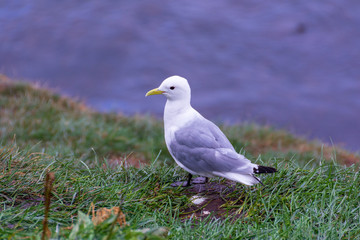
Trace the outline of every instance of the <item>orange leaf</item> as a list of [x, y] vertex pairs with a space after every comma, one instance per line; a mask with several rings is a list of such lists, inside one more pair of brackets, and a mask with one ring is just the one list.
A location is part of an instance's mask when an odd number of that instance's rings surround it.
[[92, 221], [94, 225], [97, 225], [101, 223], [107, 219], [113, 214], [117, 216], [116, 221], [120, 226], [126, 225], [125, 215], [120, 209], [120, 207], [113, 207], [110, 209], [105, 208], [101, 208], [95, 212], [95, 207], [93, 203], [92, 204], [91, 206], [92, 210]]

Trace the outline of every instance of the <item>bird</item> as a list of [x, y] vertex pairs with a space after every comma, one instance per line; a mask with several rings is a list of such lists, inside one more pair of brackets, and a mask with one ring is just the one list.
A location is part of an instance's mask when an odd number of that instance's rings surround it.
[[158, 95], [164, 95], [167, 99], [163, 114], [165, 142], [171, 156], [180, 167], [189, 173], [187, 181], [181, 184], [182, 187], [190, 186], [193, 175], [201, 175], [191, 183], [207, 183], [209, 177], [221, 177], [250, 186], [263, 182], [254, 174], [269, 173], [277, 172], [276, 168], [263, 166], [253, 163], [243, 155], [239, 154], [219, 127], [209, 120], [204, 117], [191, 106], [191, 89], [188, 82], [185, 78], [178, 76], [172, 76], [165, 79], [158, 88], [153, 89], [147, 92], [145, 96]]

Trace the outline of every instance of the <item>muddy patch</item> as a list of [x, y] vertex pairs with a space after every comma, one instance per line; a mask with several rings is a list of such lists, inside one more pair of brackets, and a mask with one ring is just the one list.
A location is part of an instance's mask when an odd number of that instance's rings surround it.
[[244, 203], [245, 197], [245, 189], [237, 187], [235, 183], [230, 181], [220, 182], [211, 182], [204, 184], [194, 184], [186, 188], [184, 192], [189, 198], [191, 203], [180, 215], [183, 220], [192, 219], [197, 220], [201, 220], [205, 219], [209, 217], [212, 218], [223, 219], [231, 217], [235, 219], [243, 216], [241, 205]]

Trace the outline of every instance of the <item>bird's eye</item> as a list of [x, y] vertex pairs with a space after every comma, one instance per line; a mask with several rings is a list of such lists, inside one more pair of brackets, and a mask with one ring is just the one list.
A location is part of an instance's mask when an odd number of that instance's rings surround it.
[[173, 86], [171, 86], [170, 89], [173, 90], [176, 88]]

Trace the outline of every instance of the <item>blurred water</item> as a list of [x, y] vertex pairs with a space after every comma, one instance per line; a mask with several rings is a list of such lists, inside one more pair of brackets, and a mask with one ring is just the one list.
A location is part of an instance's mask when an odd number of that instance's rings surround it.
[[165, 100], [161, 97], [144, 98], [145, 92], [159, 85], [164, 78], [176, 74], [188, 78], [193, 90], [193, 106], [205, 116], [213, 120], [230, 123], [249, 120], [288, 129], [298, 134], [328, 142], [342, 143], [349, 149], [360, 150], [360, 2], [356, 0], [300, 1], [254, 1], [250, 0], [198, 1], [134, 1], [128, 0], [88, 1], [1, 0], [0, 5], [0, 72], [10, 76], [44, 83], [70, 96], [78, 96], [92, 106], [102, 111], [120, 111], [126, 114], [151, 113], [161, 117]]

